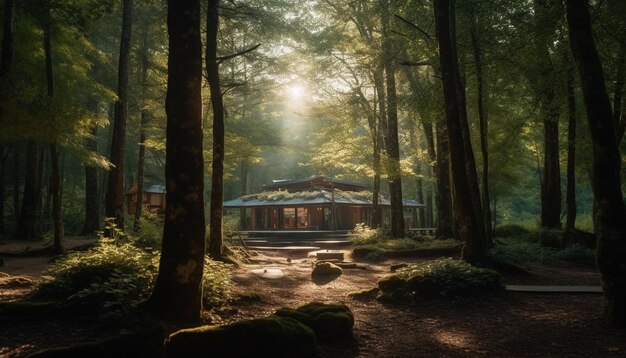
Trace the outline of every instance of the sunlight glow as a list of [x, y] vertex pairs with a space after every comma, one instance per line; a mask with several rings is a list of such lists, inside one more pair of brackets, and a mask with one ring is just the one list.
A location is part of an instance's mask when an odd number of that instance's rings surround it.
[[304, 87], [300, 85], [291, 85], [286, 88], [286, 91], [289, 97], [296, 99], [300, 98], [304, 95], [305, 91]]

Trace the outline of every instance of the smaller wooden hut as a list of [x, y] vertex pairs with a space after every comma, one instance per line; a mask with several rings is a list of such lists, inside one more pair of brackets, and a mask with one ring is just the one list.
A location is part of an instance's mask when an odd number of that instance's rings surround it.
[[[166, 191], [164, 185], [150, 185], [143, 191], [142, 202], [144, 208], [155, 211], [160, 215], [164, 214], [165, 210]], [[137, 185], [133, 185], [126, 194], [127, 202], [127, 211], [129, 215], [134, 215], [136, 208], [138, 189]]]

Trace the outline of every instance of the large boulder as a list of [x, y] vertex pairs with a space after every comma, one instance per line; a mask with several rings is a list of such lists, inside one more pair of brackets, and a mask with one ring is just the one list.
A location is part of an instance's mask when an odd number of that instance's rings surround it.
[[165, 342], [168, 357], [315, 357], [317, 352], [315, 335], [312, 329], [293, 318], [272, 315], [265, 318], [239, 321], [228, 325], [218, 326], [206, 326], [181, 330], [170, 335]]
[[343, 272], [342, 268], [334, 264], [329, 262], [325, 262], [321, 261], [316, 263], [311, 273], [312, 277], [329, 276], [340, 276]]

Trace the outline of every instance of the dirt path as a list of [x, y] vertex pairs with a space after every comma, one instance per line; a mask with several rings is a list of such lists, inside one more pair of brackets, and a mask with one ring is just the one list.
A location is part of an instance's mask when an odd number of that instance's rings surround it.
[[[307, 258], [305, 254], [287, 254], [283, 252], [268, 252], [253, 258], [250, 263], [234, 270], [235, 296], [261, 295], [261, 302], [239, 301], [226, 309], [217, 309], [207, 313], [207, 319], [216, 324], [271, 314], [279, 307], [295, 307], [311, 301], [344, 302], [355, 314], [354, 340], [321, 345], [320, 357], [581, 357], [626, 356], [626, 332], [609, 330], [600, 319], [599, 311], [602, 299], [599, 294], [536, 294], [503, 292], [482, 297], [453, 300], [445, 299], [423, 302], [410, 306], [384, 305], [374, 300], [359, 301], [348, 298], [347, 294], [356, 290], [374, 287], [378, 279], [389, 272], [389, 266], [400, 261], [393, 260], [370, 264], [367, 269], [345, 269], [344, 274], [333, 280], [314, 283], [310, 275], [313, 258]], [[57, 321], [0, 323], [0, 357], [21, 356], [40, 348], [93, 340], [117, 333], [125, 328], [114, 320], [93, 322], [87, 318], [77, 321], [61, 320]], [[599, 278], [594, 269], [579, 267], [560, 267], [530, 264], [525, 266], [533, 275], [521, 277], [508, 276], [503, 278], [505, 284], [568, 284], [598, 285]], [[250, 271], [261, 268], [280, 268], [286, 275], [280, 279], [266, 279], [255, 275]], [[42, 264], [36, 260], [30, 268]]]

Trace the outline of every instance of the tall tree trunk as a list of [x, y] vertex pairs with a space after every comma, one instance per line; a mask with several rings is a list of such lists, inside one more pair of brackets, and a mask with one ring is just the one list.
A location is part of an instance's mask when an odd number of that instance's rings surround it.
[[198, 0], [179, 1], [168, 0], [168, 34], [169, 42], [168, 65], [168, 83], [166, 101], [167, 125], [166, 158], [166, 179], [167, 187], [162, 250], [159, 271], [154, 290], [147, 303], [158, 315], [169, 321], [178, 322], [194, 322], [199, 320], [202, 306], [202, 281], [205, 246], [205, 225], [203, 196], [204, 186], [203, 154], [202, 147], [202, 101], [201, 94], [202, 72], [202, 49], [200, 29], [200, 4]]
[[20, 160], [21, 154], [19, 148], [14, 151], [13, 186], [13, 211], [15, 223], [19, 221], [20, 213]]
[[382, 20], [383, 52], [383, 60], [386, 84], [387, 113], [387, 134], [385, 147], [388, 157], [388, 178], [391, 213], [391, 236], [398, 238], [404, 237], [404, 218], [402, 188], [400, 160], [400, 153], [398, 135], [398, 116], [395, 74], [395, 67], [393, 63], [393, 46], [391, 38], [390, 19], [392, 10], [390, 9], [388, 0], [381, 0]]
[[[63, 223], [62, 200], [61, 175], [59, 161], [59, 150], [57, 146], [57, 140], [55, 137], [50, 145], [51, 163], [51, 177], [50, 188], [52, 199], [52, 214], [54, 238], [54, 252], [58, 254], [63, 252], [62, 242], [64, 234]], [[54, 103], [55, 90], [54, 89], [54, 80], [53, 63], [51, 47], [51, 30], [50, 3], [46, 1], [46, 10], [44, 24], [44, 47], [46, 75], [48, 108], [55, 127], [56, 127], [56, 111]]]
[[375, 174], [374, 181], [375, 202], [373, 215], [374, 219], [372, 225], [373, 228], [384, 228], [384, 217], [383, 219], [384, 210], [378, 201], [378, 195], [380, 192], [381, 177], [382, 167], [381, 158], [387, 131], [387, 112], [385, 99], [384, 68], [380, 63], [372, 72], [376, 94], [376, 102], [378, 117], [374, 153], [374, 170]]
[[577, 209], [576, 203], [575, 184], [575, 163], [576, 141], [576, 101], [574, 89], [574, 68], [568, 65], [567, 74], [567, 89], [568, 111], [568, 140], [567, 163], [567, 177], [566, 200], [567, 212], [564, 238], [566, 238], [574, 232], [575, 228], [576, 213]]
[[488, 124], [484, 101], [485, 91], [483, 84], [483, 71], [482, 50], [480, 46], [479, 39], [476, 28], [478, 20], [476, 16], [474, 7], [472, 7], [472, 18], [470, 30], [472, 47], [476, 72], [477, 96], [477, 104], [480, 132], [480, 144], [483, 163], [482, 170], [482, 201], [483, 217], [487, 242], [490, 246], [492, 241], [490, 200], [489, 189], [489, 165], [488, 142]]
[[436, 232], [435, 236], [438, 238], [450, 238], [455, 237], [453, 229], [452, 206], [452, 200], [451, 196], [452, 190], [450, 178], [450, 159], [448, 139], [447, 129], [445, 123], [437, 122], [436, 125], [437, 145], [436, 160], [436, 170], [437, 192], [436, 199], [437, 213]]
[[[424, 121], [423, 120], [422, 124], [426, 139], [427, 149], [427, 153], [429, 157], [430, 161], [429, 170], [429, 174], [431, 178], [436, 176], [437, 168], [436, 170], [437, 156], [435, 148], [435, 143], [433, 130], [432, 123]], [[434, 222], [433, 201], [433, 186], [431, 183], [427, 192], [426, 198], [427, 222], [427, 227], [433, 228], [435, 226]]]
[[465, 165], [471, 161], [471, 152], [467, 153], [463, 127], [467, 127], [467, 123], [462, 114], [459, 91], [458, 65], [456, 55], [455, 42], [452, 36], [451, 26], [454, 21], [450, 11], [454, 5], [448, 0], [435, 0], [435, 8], [437, 33], [444, 97], [446, 105], [446, 121], [448, 132], [452, 178], [452, 184], [454, 195], [454, 204], [458, 225], [459, 236], [464, 242], [463, 258], [470, 263], [480, 263], [486, 258], [487, 245], [484, 235], [484, 223], [481, 219], [481, 213], [476, 211], [475, 202], [472, 193], [478, 191], [477, 182], [474, 188]]
[[137, 195], [135, 205], [134, 224], [133, 228], [135, 232], [139, 232], [143, 207], [144, 177], [145, 149], [146, 133], [146, 128], [148, 120], [148, 113], [145, 107], [145, 99], [147, 91], [147, 79], [149, 61], [148, 46], [148, 25], [146, 24], [143, 32], [140, 53], [140, 64], [141, 68], [139, 80], [142, 86], [141, 99], [142, 106], [141, 111], [141, 116], [139, 132], [140, 132], [137, 169]]
[[[100, 205], [99, 194], [98, 171], [96, 167], [89, 166], [85, 166], [85, 221], [82, 233], [84, 235], [91, 235], [100, 228], [100, 213], [99, 209]], [[87, 149], [93, 152], [98, 152], [97, 133], [97, 126], [93, 125], [91, 129], [92, 138], [87, 142]], [[95, 102], [94, 107], [97, 107], [97, 102]], [[95, 108], [91, 108], [92, 112]]]
[[0, 234], [5, 234], [5, 190], [6, 166], [8, 155], [10, 154], [10, 150], [2, 145], [0, 145]]
[[626, 118], [624, 117], [622, 112], [623, 108], [623, 97], [624, 85], [626, 74], [626, 45], [624, 42], [620, 42], [617, 68], [613, 96], [613, 115], [617, 136], [618, 144], [620, 144], [624, 136], [626, 125]]
[[224, 111], [220, 80], [219, 75], [219, 65], [217, 61], [217, 38], [219, 26], [219, 0], [210, 0], [207, 15], [207, 39], [205, 60], [206, 64], [207, 77], [210, 88], [212, 109], [213, 109], [213, 143], [212, 176], [210, 211], [210, 229], [209, 254], [215, 259], [222, 260], [223, 210], [223, 182], [224, 144]]
[[[469, 126], [467, 111], [467, 105], [465, 89], [465, 82], [460, 70], [458, 59], [456, 41], [456, 12], [455, 1], [451, 3], [449, 16], [450, 20], [450, 37], [453, 59], [454, 76], [458, 105], [461, 133], [463, 141], [465, 160], [465, 169], [470, 191], [469, 193], [472, 201], [473, 210], [473, 214], [479, 222], [484, 223], [483, 212], [477, 174], [476, 165]], [[491, 242], [487, 236], [483, 225], [479, 227], [479, 232], [475, 232], [475, 239], [479, 239], [484, 240], [486, 245], [490, 246]]]
[[[8, 0], [4, 1], [3, 22], [2, 52], [0, 60], [0, 101], [5, 101], [9, 97], [10, 89], [10, 74], [12, 69], [14, 49], [14, 24], [15, 4], [15, 0]], [[2, 143], [0, 143], [0, 233], [4, 233], [5, 229], [4, 225], [5, 209], [5, 172], [6, 159], [10, 150]], [[3, 120], [4, 115], [0, 109], [0, 120]]]
[[567, 16], [569, 31], [570, 46], [580, 74], [589, 127], [593, 144], [593, 156], [592, 187], [594, 195], [594, 207], [593, 214], [595, 234], [597, 238], [597, 261], [602, 278], [604, 294], [604, 315], [611, 324], [618, 327], [626, 327], [626, 253], [626, 210], [621, 189], [620, 167], [621, 163], [620, 155], [609, 98], [605, 87], [603, 70], [595, 45], [592, 33], [590, 15], [586, 0], [567, 0]]
[[559, 144], [558, 123], [560, 112], [555, 86], [555, 71], [550, 56], [549, 43], [554, 40], [551, 36], [554, 32], [557, 25], [555, 11], [558, 5], [556, 1], [534, 0], [533, 7], [535, 14], [535, 36], [534, 49], [537, 66], [532, 75], [535, 89], [541, 105], [540, 113], [543, 118], [544, 136], [544, 160], [541, 184], [541, 227], [547, 229], [560, 229], [561, 198], [559, 152]]
[[116, 223], [119, 228], [124, 229], [124, 213], [125, 165], [125, 146], [126, 128], [128, 105], [128, 88], [129, 62], [131, 46], [132, 14], [132, 0], [123, 0], [122, 30], [121, 35], [118, 71], [118, 81], [117, 98], [115, 105], [113, 132], [111, 143], [110, 161], [113, 165], [109, 172], [109, 177], [106, 195], [106, 216], [114, 218]]
[[147, 109], [142, 109], [141, 113], [139, 147], [137, 169], [137, 195], [135, 204], [134, 225], [133, 230], [138, 233], [141, 223], [141, 217], [143, 212], [144, 175], [145, 159], [145, 146], [146, 136], [145, 129], [147, 125], [148, 117]]
[[16, 230], [16, 238], [26, 240], [36, 240], [41, 238], [40, 226], [39, 221], [40, 218], [39, 209], [40, 211], [38, 193], [40, 194], [38, 178], [38, 170], [39, 154], [38, 145], [33, 141], [27, 142], [26, 163], [26, 167], [20, 214]]

